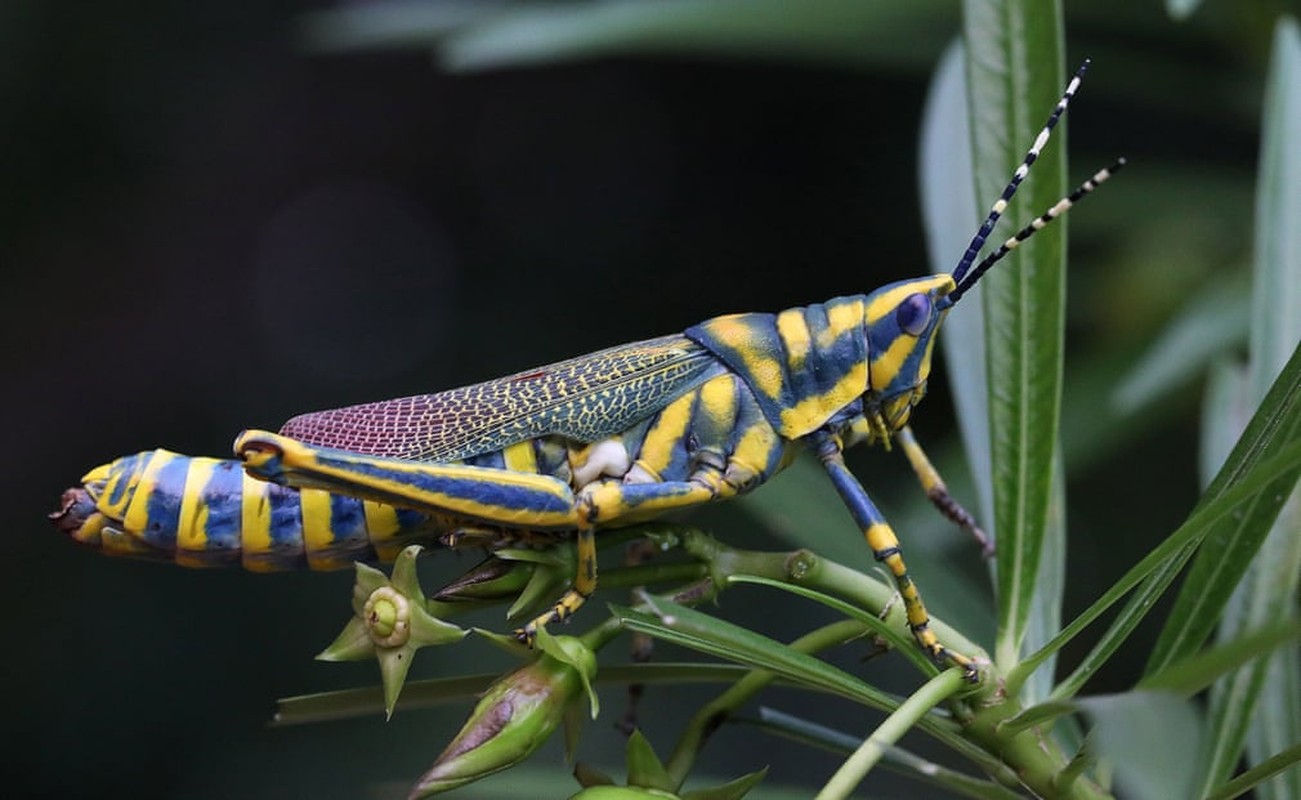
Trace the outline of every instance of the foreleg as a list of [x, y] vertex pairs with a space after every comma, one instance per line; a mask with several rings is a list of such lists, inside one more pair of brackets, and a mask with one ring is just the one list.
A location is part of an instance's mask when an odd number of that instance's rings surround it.
[[979, 673], [972, 659], [945, 647], [930, 628], [930, 620], [919, 592], [909, 575], [896, 534], [872, 501], [865, 490], [844, 463], [840, 441], [828, 434], [816, 434], [812, 437], [816, 453], [840, 496], [864, 534], [876, 560], [883, 563], [892, 574], [903, 602], [909, 627], [921, 648], [941, 667], [952, 665], [961, 667], [969, 679], [976, 680]]

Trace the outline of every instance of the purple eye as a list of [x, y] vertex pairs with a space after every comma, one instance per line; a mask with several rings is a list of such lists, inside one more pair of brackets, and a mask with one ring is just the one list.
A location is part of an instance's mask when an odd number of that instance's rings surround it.
[[925, 294], [915, 293], [905, 298], [899, 305], [896, 311], [896, 320], [901, 330], [913, 336], [920, 336], [928, 327], [931, 315], [931, 302]]

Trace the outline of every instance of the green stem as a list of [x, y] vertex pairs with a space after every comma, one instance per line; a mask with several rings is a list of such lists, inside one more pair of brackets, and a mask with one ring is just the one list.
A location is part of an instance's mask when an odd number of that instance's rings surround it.
[[[666, 765], [666, 770], [678, 787], [684, 783], [700, 751], [711, 734], [729, 715], [776, 679], [773, 673], [763, 670], [755, 670], [740, 679], [730, 688], [700, 709], [689, 721]], [[859, 637], [867, 630], [862, 624], [850, 621], [842, 621], [825, 626], [809, 633], [791, 643], [791, 648], [804, 653], [814, 653]]]
[[[881, 764], [883, 768], [945, 790], [951, 794], [976, 800], [1021, 800], [1023, 794], [989, 780], [974, 777], [921, 757], [896, 745], [885, 752]], [[750, 724], [780, 736], [843, 756], [851, 755], [860, 743], [858, 738], [770, 708], [761, 708], [759, 719], [736, 718], [737, 723]]]
[[[1003, 785], [1020, 788], [1029, 787], [1037, 796], [1089, 800], [1111, 796], [1094, 783], [1082, 778], [1066, 782], [1064, 789], [1056, 784], [1056, 778], [1069, 761], [1038, 727], [1016, 732], [1000, 730], [1000, 724], [1022, 712], [1021, 705], [1003, 690], [1001, 677], [993, 665], [984, 668], [986, 675], [980, 687], [951, 705], [955, 718], [962, 726], [961, 733], [936, 728], [934, 715], [927, 715], [918, 720], [918, 727], [933, 734], [978, 765]], [[684, 540], [684, 549], [711, 564], [715, 575], [724, 575], [719, 585], [727, 585], [727, 576], [747, 573], [807, 586], [851, 601], [878, 613], [895, 599], [894, 587], [807, 551], [779, 554], [729, 550], [712, 540], [700, 538]], [[980, 647], [940, 620], [931, 619], [932, 628], [945, 646], [989, 662]], [[905, 625], [902, 608], [896, 608], [886, 618], [900, 625]], [[670, 772], [677, 778], [686, 773]]]
[[674, 563], [672, 564], [650, 564], [602, 570], [600, 574], [600, 585], [601, 589], [620, 588], [671, 583], [678, 584], [699, 580], [708, 574], [707, 565], [699, 563]]
[[[822, 558], [807, 550], [780, 553], [735, 550], [700, 532], [689, 532], [680, 540], [684, 550], [710, 565], [720, 588], [731, 585], [731, 578], [747, 575], [816, 588], [852, 601], [872, 612], [879, 613], [894, 601], [896, 594], [893, 588], [863, 574]], [[668, 772], [681, 785], [710, 732], [737, 708], [773, 680], [771, 673], [757, 670], [695, 715], [667, 763]], [[961, 736], [955, 724], [930, 715], [919, 722], [919, 727], [974, 763], [1000, 783], [1014, 788], [1020, 785], [1016, 773], [991, 754]], [[791, 647], [802, 652], [813, 653], [841, 642], [835, 636], [854, 632], [849, 638], [861, 637], [868, 629], [860, 623], [842, 622], [813, 632], [793, 642]], [[934, 629], [946, 645], [964, 647], [967, 652], [980, 653], [979, 648], [942, 622], [933, 621]], [[905, 625], [900, 608], [889, 617], [895, 624]]]
[[1011, 699], [1004, 699], [978, 709], [973, 717], [964, 725], [963, 734], [968, 740], [990, 752], [997, 753], [1003, 762], [1014, 770], [1020, 782], [1033, 796], [1066, 800], [1102, 800], [1112, 796], [1095, 783], [1084, 778], [1061, 781], [1062, 771], [1068, 769], [1070, 763], [1053, 740], [1038, 726], [1013, 733], [1009, 730], [1018, 727], [1007, 723], [1023, 712], [1019, 703]]
[[[824, 558], [817, 557], [802, 574], [795, 576], [795, 582], [841, 597], [868, 609], [879, 610], [888, 606], [896, 597], [895, 589], [867, 575]], [[981, 647], [941, 620], [931, 617], [930, 626], [945, 647], [988, 665], [988, 656]], [[999, 677], [991, 665], [981, 667], [987, 676], [976, 696], [983, 698], [990, 696], [996, 689]], [[903, 628], [907, 627], [906, 616], [902, 604], [896, 602], [886, 620]]]
[[866, 738], [852, 756], [846, 760], [818, 794], [816, 800], [836, 800], [849, 796], [867, 774], [881, 759], [887, 748], [893, 745], [934, 707], [963, 689], [965, 684], [962, 670], [954, 668], [945, 671], [934, 677], [913, 694], [880, 724], [875, 731]]

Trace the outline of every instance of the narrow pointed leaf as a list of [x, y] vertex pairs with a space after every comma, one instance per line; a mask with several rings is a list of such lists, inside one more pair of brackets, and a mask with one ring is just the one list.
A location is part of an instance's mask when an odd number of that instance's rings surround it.
[[612, 604], [609, 608], [627, 629], [651, 635], [674, 644], [747, 665], [767, 670], [801, 684], [822, 689], [877, 708], [893, 710], [897, 703], [889, 696], [849, 674], [817, 658], [797, 651], [779, 642], [723, 620], [709, 616], [680, 605], [657, 601], [657, 614], [651, 614]]
[[[1222, 405], [1244, 404], [1258, 398], [1301, 336], [1301, 318], [1294, 309], [1301, 300], [1301, 231], [1294, 223], [1301, 210], [1301, 156], [1294, 145], [1301, 136], [1301, 34], [1294, 19], [1284, 18], [1277, 26], [1264, 106], [1262, 146], [1257, 183], [1250, 360], [1245, 377], [1217, 375], [1217, 397]], [[1212, 693], [1209, 709], [1209, 748], [1198, 760], [1204, 789], [1225, 781], [1235, 767], [1246, 741], [1248, 763], [1259, 763], [1301, 739], [1301, 722], [1294, 710], [1301, 706], [1301, 649], [1293, 645], [1222, 680]], [[1294, 491], [1229, 601], [1217, 639], [1226, 645], [1233, 645], [1247, 630], [1298, 614], [1295, 599], [1301, 567], [1301, 492]], [[1301, 771], [1293, 770], [1263, 783], [1256, 792], [1262, 800], [1281, 800], [1301, 797]], [[1237, 415], [1227, 414], [1216, 421], [1208, 446], [1236, 431]], [[1206, 454], [1208, 461], [1221, 455], [1213, 451]]]
[[[1230, 518], [1220, 521], [1207, 535], [1206, 545], [1194, 562], [1187, 579], [1150, 658], [1146, 672], [1150, 674], [1193, 652], [1204, 643], [1219, 620], [1231, 594], [1243, 577], [1268, 533], [1284, 502], [1291, 494], [1297, 482], [1297, 469], [1285, 469], [1270, 482], [1270, 489]], [[1301, 438], [1301, 396], [1285, 398], [1277, 429], [1271, 432], [1286, 443]], [[1238, 464], [1228, 464], [1203, 496], [1202, 503], [1219, 495], [1228, 481], [1246, 464], [1240, 462], [1259, 454], [1239, 452], [1241, 445], [1232, 454], [1241, 458]], [[1287, 369], [1301, 373], [1301, 349]], [[1298, 375], [1282, 376], [1297, 381]], [[1298, 391], [1299, 387], [1293, 384], [1291, 391]]]
[[[384, 707], [380, 686], [367, 687], [305, 695], [280, 699], [271, 725], [284, 726], [356, 718], [375, 714]], [[632, 683], [652, 685], [669, 685], [690, 683], [730, 685], [749, 673], [749, 669], [733, 664], [672, 663], [648, 663], [602, 667], [595, 680], [599, 684], [616, 686]], [[430, 679], [408, 682], [399, 705], [405, 710], [436, 707], [452, 703], [472, 701], [501, 676], [493, 672], [450, 678]]]
[[1214, 680], [1256, 659], [1267, 660], [1270, 654], [1301, 639], [1301, 620], [1285, 620], [1279, 623], [1238, 638], [1170, 665], [1161, 671], [1145, 677], [1136, 688], [1165, 691], [1190, 697], [1208, 687]]
[[[1301, 216], [1301, 154], [1296, 146], [1301, 130], [1301, 39], [1295, 20], [1284, 20], [1278, 26], [1266, 100], [1262, 157], [1258, 178], [1255, 280], [1252, 315], [1250, 382], [1254, 397], [1265, 397], [1266, 390], [1301, 340], [1301, 244], [1301, 227], [1295, 224]], [[1214, 533], [1208, 547], [1195, 559], [1186, 584], [1158, 641], [1148, 668], [1149, 672], [1195, 650], [1204, 641], [1219, 618], [1230, 593], [1242, 577], [1270, 528], [1260, 529], [1244, 520], [1243, 526], [1227, 525]], [[1296, 539], [1280, 533], [1273, 558], [1299, 557], [1301, 550], [1287, 546]], [[1278, 488], [1285, 498], [1292, 493], [1292, 487], [1282, 475]]]
[[[1296, 145], [1301, 139], [1301, 29], [1295, 16], [1283, 17], [1276, 26], [1263, 125], [1262, 157], [1256, 208], [1254, 323], [1251, 340], [1251, 385], [1256, 396], [1263, 396], [1277, 369], [1286, 361], [1289, 351], [1301, 338], [1301, 227], [1295, 223], [1301, 216], [1301, 154]], [[1249, 593], [1248, 620], [1273, 620], [1285, 615], [1297, 620], [1299, 610], [1296, 600], [1301, 571], [1301, 489], [1295, 489], [1263, 545], [1242, 592]], [[1266, 675], [1248, 733], [1248, 763], [1263, 763], [1273, 754], [1301, 742], [1301, 714], [1292, 713], [1301, 706], [1301, 649], [1294, 645], [1275, 654], [1268, 662], [1255, 667]], [[1261, 785], [1257, 793], [1260, 800], [1296, 800], [1301, 797], [1301, 770], [1293, 769]]]
[[882, 63], [917, 63], [919, 52], [934, 54], [944, 45], [936, 19], [952, 13], [951, 6], [936, 0], [918, 0], [905, 4], [863, 3], [856, 0], [805, 0], [797, 4], [782, 0], [659, 0], [653, 3], [590, 3], [515, 4], [505, 13], [461, 28], [444, 40], [441, 52], [443, 65], [455, 70], [474, 70], [588, 59], [616, 55], [643, 55], [778, 59], [856, 68]]
[[655, 789], [665, 792], [672, 792], [675, 788], [673, 779], [667, 772], [650, 743], [639, 729], [633, 731], [628, 740], [626, 748], [626, 755], [628, 766], [628, 785], [632, 786]]
[[751, 583], [789, 592], [822, 604], [862, 623], [888, 642], [891, 648], [907, 657], [927, 676], [933, 676], [939, 669], [914, 645], [914, 640], [906, 636], [895, 626], [888, 624], [879, 617], [852, 604], [818, 591], [790, 583], [752, 576], [732, 576], [731, 581], [737, 583]]
[[998, 729], [1001, 734], [1007, 737], [1026, 729], [1055, 720], [1067, 715], [1075, 713], [1078, 709], [1078, 705], [1071, 701], [1048, 701], [1030, 707], [998, 724]]
[[[994, 490], [994, 527], [997, 532], [998, 638], [995, 661], [1003, 668], [1017, 662], [1037, 596], [1036, 582], [1049, 513], [1060, 407], [1064, 313], [1064, 227], [1059, 222], [1038, 234], [982, 279]], [[964, 3], [965, 37], [977, 198], [997, 198], [1057, 101], [1064, 86], [1060, 3], [1037, 0], [968, 0]], [[1012, 223], [1025, 224], [1065, 195], [1065, 141], [1050, 142], [1008, 212]]]
[[1257, 765], [1205, 795], [1203, 800], [1232, 800], [1261, 785], [1272, 778], [1285, 775], [1290, 771], [1295, 772], [1301, 761], [1301, 742], [1261, 761]]
[[760, 770], [747, 774], [721, 785], [687, 792], [683, 796], [683, 800], [739, 800], [743, 797], [753, 788], [763, 781], [768, 771], [766, 767]]
[[1280, 446], [1266, 458], [1235, 479], [1234, 485], [1213, 501], [1198, 508], [1197, 512], [1159, 546], [1132, 568], [1087, 609], [1073, 620], [1043, 648], [1030, 656], [1011, 670], [1006, 679], [1010, 691], [1016, 690], [1029, 674], [1040, 667], [1051, 653], [1057, 652], [1142, 580], [1171, 558], [1176, 558], [1184, 547], [1198, 542], [1222, 519], [1270, 495], [1272, 483], [1281, 471], [1301, 469], [1301, 441], [1291, 441]]
[[[1130, 570], [1048, 644], [1009, 672], [1008, 683], [1013, 691], [1038, 667], [1141, 581], [1168, 562], [1187, 557], [1186, 547], [1197, 543], [1224, 523], [1240, 523], [1249, 518], [1252, 525], [1268, 527], [1301, 470], [1301, 350], [1300, 346], [1274, 383], [1223, 467], [1188, 519], [1159, 546]], [[1127, 615], [1145, 615], [1148, 608], [1126, 608]], [[1112, 625], [1128, 625], [1131, 619], [1121, 616]], [[1287, 488], [1281, 490], [1279, 482], [1287, 482]]]

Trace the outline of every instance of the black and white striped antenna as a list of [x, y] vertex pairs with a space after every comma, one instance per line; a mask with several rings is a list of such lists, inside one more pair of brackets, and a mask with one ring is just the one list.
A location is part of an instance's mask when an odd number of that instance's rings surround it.
[[1066, 110], [1079, 87], [1091, 61], [1086, 58], [1075, 73], [1031, 147], [972, 239], [952, 274], [956, 287], [946, 298], [949, 306], [957, 302], [991, 267], [1035, 233], [1066, 212], [1070, 207], [1095, 189], [1125, 165], [1125, 158], [1120, 158], [1110, 166], [1098, 172], [983, 259], [977, 264], [976, 259], [1008, 205], [1049, 139], [1054, 128]]

